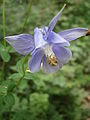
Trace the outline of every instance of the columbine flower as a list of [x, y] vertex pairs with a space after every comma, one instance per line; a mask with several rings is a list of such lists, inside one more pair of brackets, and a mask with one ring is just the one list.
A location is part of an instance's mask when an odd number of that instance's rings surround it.
[[63, 9], [64, 9], [65, 5], [64, 5], [62, 9], [60, 11], [51, 21], [48, 27], [40, 28], [35, 28], [34, 31], [34, 36], [32, 36], [28, 34], [22, 34], [14, 36], [10, 36], [6, 37], [7, 42], [19, 53], [23, 55], [29, 54], [30, 52], [32, 53], [31, 56], [32, 56], [30, 60], [29, 61], [29, 68], [32, 73], [40, 71], [41, 63], [43, 64], [42, 68], [43, 72], [47, 73], [56, 72], [58, 70], [65, 64], [69, 61], [72, 55], [72, 54], [69, 48], [66, 47], [70, 45], [69, 42], [78, 38], [84, 36], [88, 35], [88, 29], [84, 28], [75, 28], [67, 30], [61, 31], [63, 32], [55, 33], [53, 30], [61, 14]]

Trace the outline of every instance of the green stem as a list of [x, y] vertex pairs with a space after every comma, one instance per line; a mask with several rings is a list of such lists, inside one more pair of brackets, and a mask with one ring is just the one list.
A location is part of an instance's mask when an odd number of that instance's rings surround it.
[[24, 65], [27, 60], [28, 56], [27, 54], [25, 57], [22, 65], [23, 75], [19, 80], [17, 84], [18, 86], [23, 79], [24, 79], [25, 75], [26, 67], [25, 69]]
[[27, 15], [25, 20], [24, 23], [22, 30], [22, 32], [24, 32], [27, 22], [31, 9], [33, 0], [31, 0], [28, 11], [27, 10]]
[[22, 67], [23, 73], [25, 76], [25, 69], [24, 65], [27, 60], [28, 56], [29, 55], [26, 55], [23, 62]]
[[[25, 62], [27, 61], [28, 55], [26, 55], [22, 65], [23, 75], [19, 80], [17, 84], [18, 86], [23, 79], [24, 79], [25, 75], [26, 68], [24, 66]], [[24, 32], [25, 27], [27, 23], [28, 18], [31, 10], [33, 0], [31, 0], [27, 14], [23, 27], [22, 32]]]
[[3, 29], [4, 41], [4, 46], [6, 49], [6, 45], [5, 34], [6, 36], [5, 27], [5, 0], [3, 0]]
[[[6, 44], [5, 35], [6, 35], [5, 28], [5, 0], [3, 0], [3, 30], [4, 42], [4, 48], [6, 48]], [[2, 66], [2, 70], [1, 81], [5, 80], [4, 79], [4, 74], [5, 66], [5, 62], [3, 60]]]
[[5, 66], [5, 62], [3, 60], [2, 67], [2, 72], [0, 80], [1, 81], [5, 80], [4, 79], [4, 74]]

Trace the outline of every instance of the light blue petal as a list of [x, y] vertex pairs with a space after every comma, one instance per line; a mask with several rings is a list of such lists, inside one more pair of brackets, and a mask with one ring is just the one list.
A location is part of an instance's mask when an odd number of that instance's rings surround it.
[[36, 28], [35, 27], [34, 33], [34, 39], [35, 45], [35, 49], [42, 47], [48, 43], [44, 40], [42, 30], [42, 28], [40, 32], [40, 29]]
[[75, 40], [83, 36], [86, 36], [87, 32], [88, 34], [88, 29], [86, 28], [75, 28], [71, 29], [65, 30], [64, 31], [57, 33], [65, 39], [65, 40], [70, 41]]
[[53, 30], [61, 14], [66, 5], [67, 4], [65, 4], [58, 14], [52, 19], [48, 27], [48, 30], [51, 31]]
[[48, 43], [53, 44], [58, 44], [56, 43], [61, 44], [65, 44], [67, 46], [71, 45], [69, 43], [69, 42], [64, 39], [64, 38], [52, 31], [52, 32], [49, 33], [48, 38]]
[[59, 64], [57, 66], [53, 66], [49, 65], [48, 61], [45, 55], [44, 54], [43, 61], [43, 68], [42, 69], [44, 73], [54, 73], [58, 71], [63, 65], [63, 64], [58, 61]]
[[28, 54], [34, 49], [34, 43], [33, 36], [32, 36], [28, 34], [19, 34], [21, 35], [9, 36], [5, 37], [7, 42], [19, 53], [23, 55]]
[[32, 55], [32, 57], [29, 61], [29, 68], [32, 73], [37, 72], [40, 70], [42, 57], [44, 56], [44, 52], [40, 49], [37, 49]]
[[72, 53], [69, 48], [65, 48], [58, 45], [54, 45], [53, 47], [53, 51], [58, 59], [62, 64], [66, 64], [70, 59], [72, 57]]

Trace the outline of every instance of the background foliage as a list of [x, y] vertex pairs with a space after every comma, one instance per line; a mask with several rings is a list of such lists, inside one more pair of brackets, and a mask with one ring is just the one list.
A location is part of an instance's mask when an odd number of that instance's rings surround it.
[[[3, 30], [4, 26], [3, 25], [4, 21], [3, 20], [3, 0], [0, 0], [0, 120], [89, 120], [90, 116], [90, 37], [84, 37], [72, 42], [70, 48], [72, 50], [73, 54], [72, 58], [68, 64], [66, 65], [59, 71], [55, 74], [43, 74], [41, 70], [39, 73], [31, 74], [28, 69], [28, 62], [27, 62], [31, 55], [25, 57], [18, 54], [8, 45], [5, 48], [3, 37], [4, 37]], [[56, 13], [60, 10], [64, 3], [67, 3], [67, 6], [64, 11], [62, 16], [54, 30], [57, 32], [74, 27], [81, 27], [90, 28], [90, 1], [80, 0], [51, 0], [33, 0], [31, 11], [28, 18], [24, 29], [23, 28], [24, 22], [26, 17], [28, 13], [28, 10], [30, 6], [30, 0], [5, 0], [5, 20], [6, 22], [5, 27], [6, 31], [6, 35], [21, 34], [23, 29], [24, 33], [28, 33], [33, 34], [33, 30], [36, 26], [41, 27], [48, 25], [50, 21]]]

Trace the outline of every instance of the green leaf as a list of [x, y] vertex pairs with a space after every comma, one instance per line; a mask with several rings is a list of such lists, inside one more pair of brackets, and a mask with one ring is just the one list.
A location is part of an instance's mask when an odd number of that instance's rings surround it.
[[15, 89], [16, 84], [14, 80], [5, 80], [7, 81], [3, 81], [2, 84], [3, 86], [7, 86], [7, 91], [9, 92], [13, 90], [14, 87]]
[[29, 72], [26, 71], [25, 78], [26, 79], [31, 80], [29, 79], [35, 80], [39, 79], [37, 73], [33, 74]]
[[14, 96], [10, 93], [4, 97], [4, 102], [6, 107], [8, 108], [12, 107], [15, 103], [15, 101]]
[[4, 62], [9, 62], [10, 60], [10, 56], [7, 50], [7, 48], [6, 50], [2, 44], [0, 44], [0, 52], [1, 58], [2, 58]]
[[30, 110], [32, 110], [34, 114], [44, 113], [42, 112], [45, 111], [49, 108], [48, 107], [49, 103], [48, 98], [49, 97], [48, 94], [44, 94], [40, 93], [41, 94], [37, 93], [33, 93], [32, 95], [31, 93], [30, 100], [30, 108], [33, 108]]
[[18, 72], [22, 75], [23, 75], [22, 65], [23, 63], [23, 59], [22, 59], [18, 61], [16, 65], [17, 71]]
[[13, 73], [15, 74], [10, 75], [9, 79], [10, 79], [13, 80], [11, 79], [15, 80], [19, 80], [22, 76], [22, 75], [18, 73]]
[[2, 50], [0, 54], [1, 54], [1, 56], [4, 61], [5, 62], [9, 62], [10, 60], [10, 56], [8, 52], [4, 50]]
[[3, 85], [2, 87], [0, 84], [0, 95], [6, 95], [7, 93], [7, 86]]

